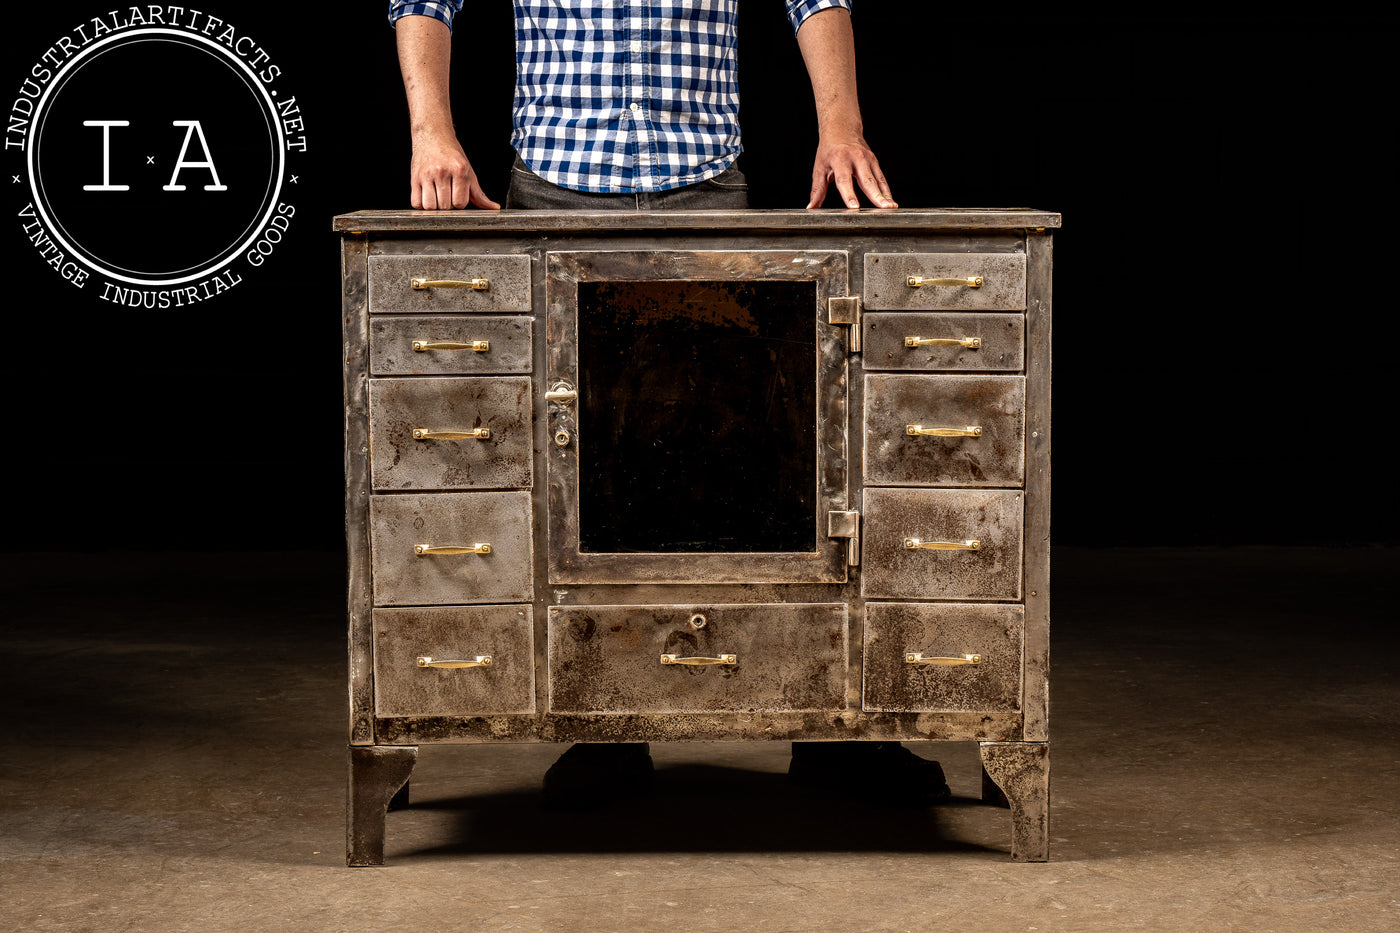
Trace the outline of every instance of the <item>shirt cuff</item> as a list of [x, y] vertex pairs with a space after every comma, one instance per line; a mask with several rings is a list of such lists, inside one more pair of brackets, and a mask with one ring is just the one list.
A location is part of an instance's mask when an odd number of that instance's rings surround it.
[[388, 18], [390, 23], [394, 24], [401, 18], [408, 15], [424, 15], [437, 19], [447, 25], [450, 31], [456, 13], [460, 11], [464, 0], [391, 0]]
[[799, 29], [803, 22], [814, 13], [830, 8], [841, 8], [850, 12], [852, 7], [852, 0], [786, 0], [787, 14], [795, 32]]

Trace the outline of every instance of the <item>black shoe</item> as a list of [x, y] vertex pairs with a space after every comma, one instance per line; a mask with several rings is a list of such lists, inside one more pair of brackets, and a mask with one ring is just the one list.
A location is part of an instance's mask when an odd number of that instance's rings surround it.
[[547, 771], [543, 783], [543, 805], [549, 810], [583, 810], [603, 805], [619, 799], [644, 795], [650, 791], [653, 777], [653, 766], [648, 743], [578, 743], [570, 747]]
[[876, 805], [923, 807], [949, 799], [951, 793], [939, 762], [924, 759], [896, 742], [853, 742], [795, 742], [788, 774], [790, 780], [801, 786], [866, 798]]

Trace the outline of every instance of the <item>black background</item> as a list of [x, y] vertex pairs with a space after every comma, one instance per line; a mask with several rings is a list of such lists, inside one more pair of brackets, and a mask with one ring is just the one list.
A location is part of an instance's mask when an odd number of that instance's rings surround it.
[[[1396, 544], [1390, 454], [1397, 189], [1394, 57], [1397, 17], [1127, 17], [951, 15], [927, 4], [863, 0], [855, 17], [865, 130], [903, 207], [1025, 206], [1062, 212], [1055, 268], [1055, 542], [1082, 545]], [[330, 217], [349, 210], [407, 206], [408, 133], [391, 32], [378, 2], [331, 6], [335, 20], [228, 0], [207, 9], [258, 40], [284, 72], [278, 86], [297, 96], [307, 121], [308, 167], [283, 195], [298, 207], [292, 235], [267, 264], [222, 298], [179, 311], [130, 311], [78, 292], [40, 261], [14, 216], [27, 200], [14, 153], [6, 153], [11, 215], [5, 231], [3, 549], [339, 549], [343, 543], [338, 251]], [[804, 205], [816, 135], [809, 86], [780, 1], [743, 0], [739, 43], [747, 172], [756, 208]], [[457, 126], [489, 194], [504, 200], [513, 66], [511, 4], [477, 0], [455, 31], [453, 92]], [[80, 2], [6, 29], [4, 77], [12, 94], [47, 46], [81, 21], [116, 7]]]

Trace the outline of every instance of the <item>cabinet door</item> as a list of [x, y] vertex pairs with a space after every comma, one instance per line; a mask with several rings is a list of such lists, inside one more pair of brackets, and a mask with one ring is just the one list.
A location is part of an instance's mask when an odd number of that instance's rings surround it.
[[847, 508], [847, 367], [845, 330], [828, 322], [828, 298], [846, 295], [848, 254], [834, 251], [619, 251], [548, 254], [547, 386], [554, 390], [549, 406], [549, 579], [562, 583], [845, 582], [845, 544], [828, 536], [828, 512]]

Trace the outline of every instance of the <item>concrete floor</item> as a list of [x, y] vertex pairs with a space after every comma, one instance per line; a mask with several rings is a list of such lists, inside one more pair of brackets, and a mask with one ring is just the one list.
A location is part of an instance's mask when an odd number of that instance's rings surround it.
[[343, 843], [345, 748], [340, 556], [332, 553], [0, 555], [4, 616], [0, 669], [11, 732], [0, 761], [0, 929], [32, 931], [297, 930], [751, 931], [1400, 930], [1400, 688], [1394, 675], [1400, 638], [1391, 590], [1400, 573], [1400, 551], [1388, 549], [1057, 550], [1052, 693], [1052, 862], [1011, 864], [1008, 812], [978, 805], [978, 764], [970, 743], [917, 747], [947, 768], [955, 801], [922, 813], [879, 809], [788, 789], [785, 745], [655, 745], [659, 787], [654, 797], [587, 814], [555, 816], [537, 808], [536, 786], [558, 747], [424, 748], [414, 775], [412, 808], [390, 815], [385, 869], [345, 869]]

